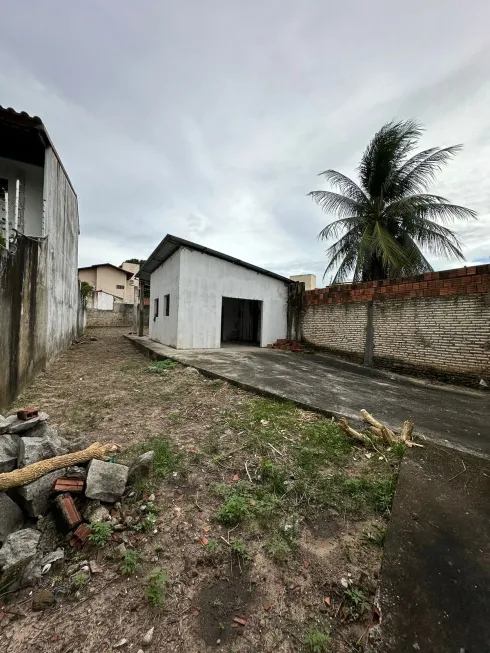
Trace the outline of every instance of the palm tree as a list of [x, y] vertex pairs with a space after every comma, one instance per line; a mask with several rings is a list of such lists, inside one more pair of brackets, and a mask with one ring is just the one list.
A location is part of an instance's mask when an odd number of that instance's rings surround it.
[[432, 267], [422, 252], [421, 247], [438, 256], [465, 260], [456, 234], [444, 225], [455, 219], [464, 220], [476, 217], [476, 211], [452, 204], [443, 197], [426, 192], [437, 173], [463, 146], [457, 145], [441, 149], [436, 146], [408, 157], [415, 148], [423, 130], [419, 123], [410, 120], [387, 123], [376, 133], [364, 152], [358, 168], [359, 185], [346, 176], [334, 170], [327, 170], [320, 173], [338, 192], [318, 190], [308, 193], [326, 212], [339, 218], [325, 227], [319, 234], [320, 239], [325, 240], [342, 235], [327, 251], [329, 262], [324, 275], [337, 269], [331, 283], [343, 282], [353, 275], [354, 282], [376, 280], [431, 271]]

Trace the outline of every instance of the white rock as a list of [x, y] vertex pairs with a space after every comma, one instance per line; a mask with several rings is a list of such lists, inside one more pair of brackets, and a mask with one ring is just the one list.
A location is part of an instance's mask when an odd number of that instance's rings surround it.
[[153, 639], [154, 631], [154, 627], [151, 628], [151, 629], [147, 631], [147, 632], [142, 639], [142, 642], [143, 646], [149, 646], [151, 643]]
[[106, 462], [94, 459], [89, 465], [86, 483], [86, 489], [85, 493], [86, 497], [110, 503], [113, 503], [121, 499], [125, 489], [128, 477], [129, 469], [127, 466], [119, 464]]

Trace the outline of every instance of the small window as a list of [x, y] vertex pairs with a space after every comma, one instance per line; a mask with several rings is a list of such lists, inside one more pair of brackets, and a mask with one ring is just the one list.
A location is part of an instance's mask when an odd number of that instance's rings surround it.
[[169, 316], [170, 312], [170, 294], [168, 294], [164, 296], [164, 304], [165, 316]]
[[160, 299], [156, 298], [154, 300], [154, 318], [155, 320], [158, 316], [159, 312], [159, 300]]
[[124, 290], [125, 286], [124, 288], [124, 285], [116, 285], [116, 289], [120, 289]]

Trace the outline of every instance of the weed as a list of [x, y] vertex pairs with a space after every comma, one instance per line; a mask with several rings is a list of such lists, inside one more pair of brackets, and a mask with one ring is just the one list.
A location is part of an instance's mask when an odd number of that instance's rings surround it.
[[128, 549], [125, 553], [121, 567], [121, 572], [125, 574], [133, 574], [136, 570], [137, 566], [141, 559], [140, 554], [136, 551], [132, 549]]
[[158, 374], [165, 374], [167, 370], [174, 368], [178, 365], [176, 362], [169, 359], [166, 359], [161, 361], [154, 361], [151, 365], [147, 367], [146, 371], [149, 373]]
[[171, 421], [178, 421], [180, 418], [180, 411], [176, 410], [169, 413], [168, 412], [167, 419], [169, 419]]
[[157, 517], [155, 513], [151, 512], [146, 515], [143, 521], [136, 525], [135, 525], [134, 529], [138, 532], [148, 532], [154, 529], [157, 522]]
[[326, 632], [315, 629], [311, 629], [305, 638], [304, 643], [310, 653], [326, 653], [330, 650], [331, 642], [331, 636]]
[[347, 608], [352, 618], [356, 620], [360, 618], [369, 608], [369, 604], [365, 595], [361, 590], [355, 587], [349, 587], [345, 589], [345, 593]]
[[79, 589], [83, 587], [88, 584], [89, 578], [88, 574], [81, 571], [72, 576], [70, 579], [70, 583], [74, 589]]
[[292, 550], [290, 544], [282, 538], [278, 537], [274, 537], [268, 542], [266, 546], [266, 550], [269, 556], [277, 563], [282, 564], [286, 562], [290, 559], [292, 554]]
[[147, 577], [148, 583], [146, 594], [148, 601], [154, 606], [158, 606], [163, 604], [165, 600], [165, 586], [169, 576], [159, 568], [155, 568]]
[[362, 536], [361, 536], [364, 542], [380, 547], [383, 547], [384, 545], [386, 534], [386, 530], [383, 528], [378, 526], [374, 526], [372, 530], [363, 532]]
[[132, 482], [135, 489], [140, 490], [145, 489], [150, 491], [155, 484], [157, 480], [165, 478], [173, 472], [178, 470], [181, 474], [181, 476], [185, 476], [184, 457], [182, 453], [178, 452], [170, 441], [162, 437], [156, 436], [124, 452], [125, 453], [117, 458], [122, 462], [128, 462], [133, 461], [135, 457], [150, 450], [154, 450], [153, 467], [152, 475], [150, 479], [141, 477]]
[[213, 605], [216, 607], [218, 607], [222, 606], [222, 601], [218, 598], [217, 598], [213, 601]]
[[207, 551], [212, 554], [216, 554], [219, 550], [220, 549], [219, 544], [215, 539], [211, 538], [212, 539], [209, 539], [207, 544], [206, 547]]
[[249, 502], [245, 496], [237, 492], [232, 492], [228, 497], [225, 502], [217, 512], [215, 516], [217, 521], [222, 524], [228, 526], [233, 526], [248, 516], [249, 512]]
[[232, 555], [241, 561], [245, 561], [251, 558], [247, 550], [246, 545], [243, 540], [239, 539], [232, 539], [230, 543], [230, 547]]
[[91, 533], [88, 538], [91, 542], [95, 544], [97, 547], [102, 548], [107, 545], [111, 537], [113, 531], [112, 527], [109, 523], [105, 522], [101, 522], [99, 523], [95, 523], [91, 525]]
[[402, 459], [405, 452], [405, 444], [401, 442], [397, 442], [391, 446], [391, 451], [398, 460]]

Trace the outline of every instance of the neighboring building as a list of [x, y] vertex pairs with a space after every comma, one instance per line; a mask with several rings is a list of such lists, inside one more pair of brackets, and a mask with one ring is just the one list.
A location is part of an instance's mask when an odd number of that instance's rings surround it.
[[138, 302], [139, 281], [136, 275], [140, 269], [140, 265], [126, 261], [121, 264], [120, 268], [132, 274], [131, 278], [128, 279], [126, 287], [125, 297], [124, 299], [125, 303], [137, 304]]
[[312, 274], [303, 274], [301, 275], [294, 275], [290, 277], [291, 280], [297, 282], [304, 283], [306, 291], [316, 289], [316, 275]]
[[40, 118], [0, 107], [0, 353], [0, 409], [8, 405], [35, 374], [61, 350], [70, 344], [76, 335], [79, 299], [77, 269], [79, 223], [77, 196], [59, 157]]
[[101, 290], [97, 291], [94, 290], [91, 294], [87, 297], [86, 308], [90, 309], [94, 309], [110, 311], [114, 310], [114, 302], [115, 298], [114, 295], [109, 294]]
[[150, 282], [150, 306], [149, 337], [154, 340], [179, 349], [196, 348], [218, 348], [227, 343], [245, 343], [263, 347], [281, 338], [286, 338], [287, 318], [288, 288], [292, 282], [284, 277], [207, 248], [173, 236], [167, 235], [144, 264], [138, 274], [141, 281]]
[[127, 301], [129, 282], [133, 276], [131, 272], [120, 268], [109, 263], [105, 263], [86, 267], [82, 267], [78, 269], [78, 277], [81, 282], [86, 281], [93, 287], [95, 291], [103, 291], [114, 296], [116, 302], [134, 303], [134, 299]]

